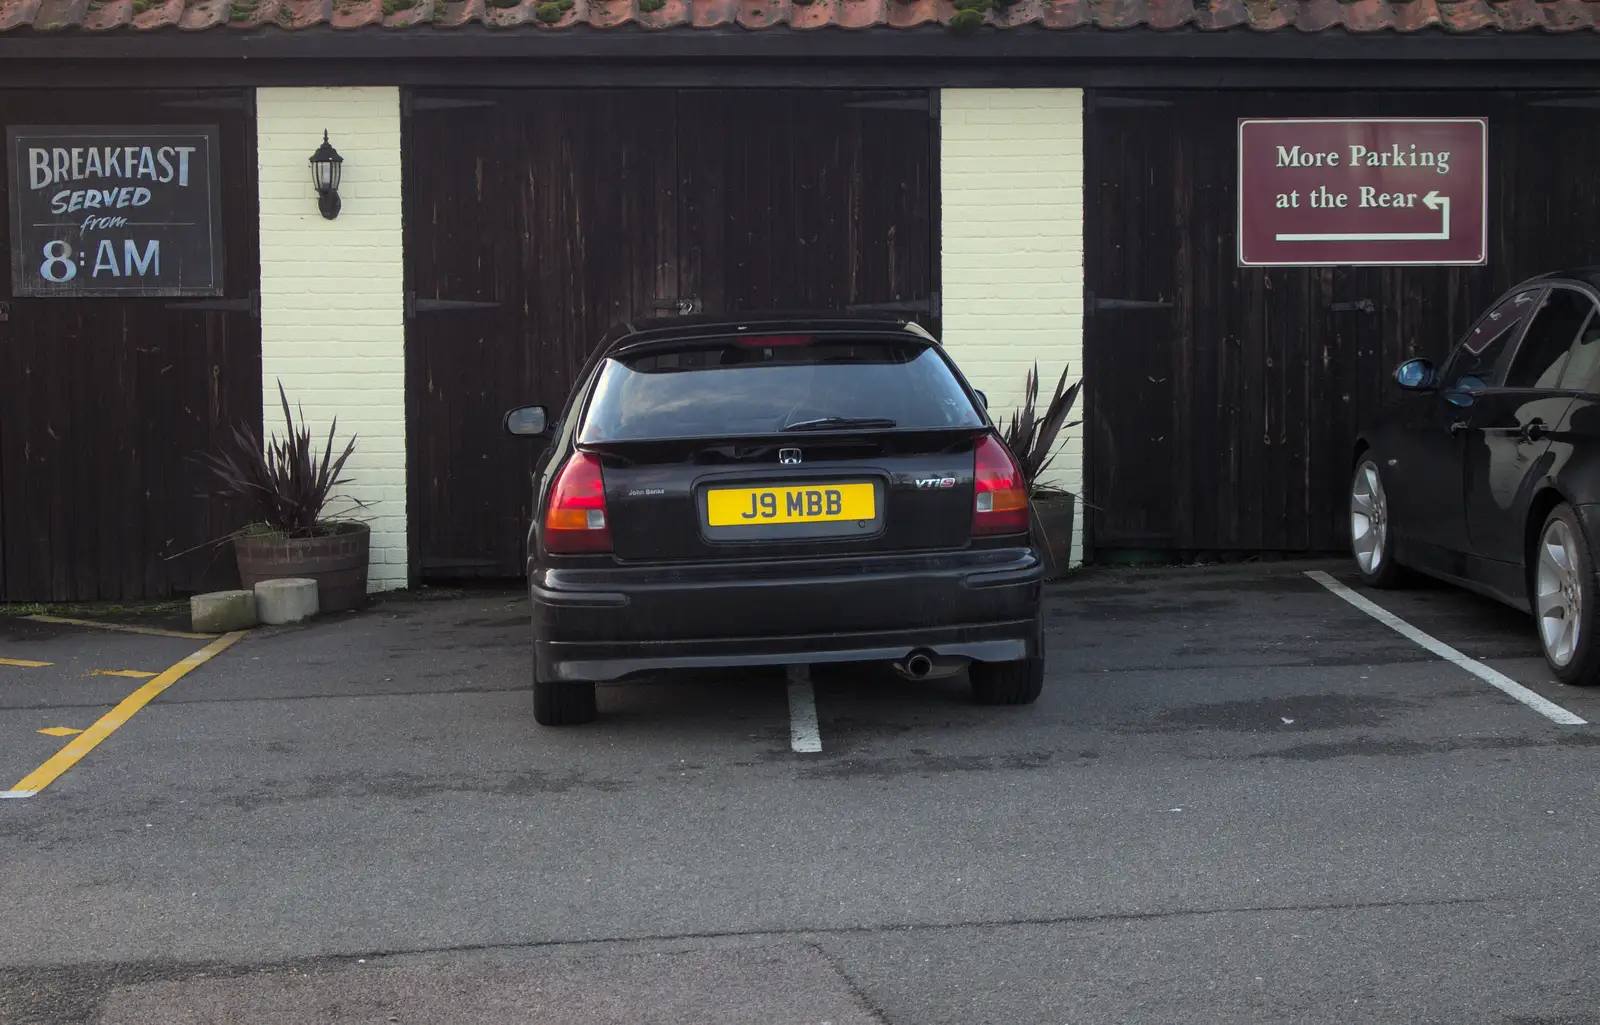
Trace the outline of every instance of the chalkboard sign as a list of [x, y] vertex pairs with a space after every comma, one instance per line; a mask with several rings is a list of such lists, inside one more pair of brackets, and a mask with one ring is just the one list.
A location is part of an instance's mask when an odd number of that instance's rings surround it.
[[8, 133], [12, 279], [12, 296], [216, 296], [223, 292], [217, 127], [197, 125], [169, 127], [10, 127]]

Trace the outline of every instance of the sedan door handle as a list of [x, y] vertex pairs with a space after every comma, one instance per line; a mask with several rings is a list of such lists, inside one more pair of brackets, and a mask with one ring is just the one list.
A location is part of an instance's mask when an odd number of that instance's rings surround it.
[[1460, 420], [1451, 423], [1448, 429], [1451, 436], [1457, 436], [1470, 427], [1470, 423], [1465, 420]]
[[1523, 426], [1521, 433], [1524, 439], [1531, 441], [1536, 441], [1545, 436], [1548, 432], [1548, 426], [1541, 421], [1535, 420]]

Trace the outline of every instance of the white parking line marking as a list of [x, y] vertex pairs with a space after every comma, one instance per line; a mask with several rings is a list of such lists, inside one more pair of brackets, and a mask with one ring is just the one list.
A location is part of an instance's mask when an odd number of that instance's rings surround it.
[[1519, 702], [1561, 725], [1587, 725], [1586, 720], [1537, 694], [1496, 670], [1465, 655], [1447, 644], [1412, 626], [1322, 571], [1306, 571], [1306, 575], [1345, 601], [1423, 648], [1460, 667]]
[[30, 798], [38, 792], [34, 790], [8, 790], [4, 791], [0, 791], [0, 799], [17, 799]]
[[822, 750], [813, 689], [808, 667], [804, 665], [794, 665], [787, 668], [789, 706], [792, 750], [801, 753], [816, 753]]

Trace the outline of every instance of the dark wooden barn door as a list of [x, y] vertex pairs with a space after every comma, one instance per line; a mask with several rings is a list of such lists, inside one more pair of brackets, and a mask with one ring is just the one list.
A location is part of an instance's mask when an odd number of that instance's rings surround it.
[[[0, 601], [50, 601], [143, 598], [224, 587], [236, 579], [229, 545], [214, 543], [241, 524], [246, 510], [206, 496], [215, 486], [193, 457], [221, 445], [235, 422], [261, 423], [260, 334], [255, 298], [259, 283], [257, 192], [253, 110], [248, 92], [95, 93], [61, 89], [45, 92], [0, 91], [0, 126], [218, 125], [225, 295], [210, 299], [11, 296], [11, 245], [0, 246], [0, 529]], [[7, 174], [0, 174], [0, 195], [9, 188]]]
[[[1355, 432], [1392, 394], [1387, 375], [1412, 354], [1440, 358], [1493, 297], [1525, 276], [1566, 265], [1593, 263], [1600, 251], [1600, 192], [1580, 169], [1600, 161], [1600, 98], [1539, 94], [1364, 94], [1154, 93], [1141, 91], [1091, 94], [1088, 132], [1086, 373], [1089, 391], [1090, 542], [1095, 550], [1141, 549], [1176, 553], [1327, 552], [1346, 545], [1346, 489]], [[1485, 268], [1237, 268], [1235, 238], [1236, 129], [1239, 117], [1475, 116], [1489, 118], [1490, 260]]]
[[1090, 184], [1089, 203], [1099, 216], [1088, 228], [1093, 276], [1086, 289], [1086, 329], [1093, 342], [1086, 353], [1087, 409], [1093, 418], [1088, 433], [1095, 445], [1089, 500], [1101, 509], [1092, 521], [1095, 542], [1165, 546], [1173, 532], [1172, 510], [1165, 497], [1171, 482], [1153, 469], [1166, 460], [1173, 444], [1175, 323], [1185, 312], [1175, 308], [1176, 262], [1166, 256], [1176, 247], [1181, 222], [1193, 208], [1176, 193], [1181, 142], [1175, 130], [1181, 114], [1170, 101], [1101, 97], [1095, 125], [1148, 124], [1150, 131], [1104, 129], [1095, 139], [1096, 180]]
[[509, 408], [534, 402], [559, 409], [591, 347], [612, 324], [648, 314], [654, 301], [677, 296], [674, 95], [670, 92], [505, 92], [408, 95], [405, 224], [409, 282], [407, 342], [408, 514], [414, 575], [439, 577], [517, 574], [519, 570], [537, 445], [504, 435], [500, 416]]
[[503, 435], [499, 419], [505, 409], [530, 402], [560, 408], [592, 346], [615, 324], [655, 316], [779, 309], [904, 308], [931, 320], [937, 313], [932, 120], [927, 93], [475, 90], [408, 94], [406, 207], [408, 284], [407, 362], [410, 543], [415, 577], [502, 576], [520, 574], [537, 446]]
[[686, 91], [679, 94], [679, 176], [681, 192], [681, 288], [706, 311], [891, 309], [911, 313], [932, 326], [938, 316], [935, 243], [936, 177], [934, 111], [927, 91]]

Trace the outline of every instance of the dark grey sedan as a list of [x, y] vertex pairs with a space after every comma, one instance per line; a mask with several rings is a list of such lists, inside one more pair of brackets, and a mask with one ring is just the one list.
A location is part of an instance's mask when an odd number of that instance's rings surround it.
[[1422, 358], [1405, 362], [1393, 374], [1402, 398], [1362, 431], [1354, 454], [1350, 509], [1353, 556], [1360, 575], [1370, 586], [1393, 586], [1406, 568], [1463, 586], [1532, 613], [1545, 658], [1561, 681], [1576, 684], [1600, 683], [1600, 601], [1594, 546], [1600, 535], [1600, 268], [1530, 278], [1501, 297], [1478, 319], [1441, 368]]

